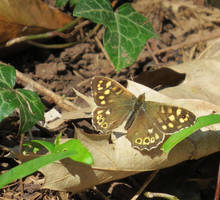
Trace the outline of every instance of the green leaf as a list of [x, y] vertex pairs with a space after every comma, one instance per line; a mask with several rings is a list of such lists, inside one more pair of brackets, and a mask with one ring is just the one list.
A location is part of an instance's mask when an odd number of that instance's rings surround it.
[[69, 3], [71, 7], [72, 7], [77, 4], [78, 0], [70, 0], [70, 2]]
[[76, 16], [81, 16], [85, 18], [87, 18], [96, 23], [105, 25], [105, 26], [111, 23], [114, 23], [114, 13], [111, 4], [109, 0], [79, 0], [74, 10], [73, 15]]
[[192, 126], [184, 129], [180, 131], [169, 137], [166, 141], [162, 146], [162, 148], [161, 148], [164, 152], [169, 153], [170, 150], [177, 144], [190, 135], [201, 128], [204, 127], [208, 126], [213, 124], [220, 123], [220, 115], [218, 114], [212, 114], [210, 115], [204, 116], [197, 118], [197, 119], [196, 123]]
[[17, 108], [19, 109], [20, 113], [20, 122], [19, 133], [24, 132], [25, 132], [29, 129], [38, 121], [43, 119], [44, 115], [44, 107], [40, 100], [40, 99], [36, 93], [31, 91], [20, 89], [15, 90], [13, 88], [15, 84], [16, 76], [16, 72], [14, 68], [10, 66], [7, 66], [0, 64], [0, 121], [2, 120], [9, 115]]
[[51, 153], [54, 153], [55, 151], [54, 152], [55, 148], [55, 144], [52, 143], [47, 141], [37, 140], [31, 140], [30, 144], [32, 145], [34, 143], [40, 144], [41, 145], [45, 148]]
[[[14, 94], [13, 90], [8, 89], [4, 89], [0, 88], [0, 121], [1, 121], [12, 113], [19, 105], [19, 103], [17, 101], [15, 93]], [[0, 71], [1, 73], [1, 69], [0, 67]]]
[[63, 159], [67, 157], [72, 156], [77, 153], [73, 150], [71, 150], [69, 151], [61, 152], [49, 154], [50, 155], [45, 155], [40, 157], [26, 162], [13, 168], [1, 175], [0, 176], [0, 188], [1, 188], [15, 180], [18, 179], [22, 178], [33, 173], [39, 169], [40, 168], [46, 165], [55, 161]]
[[17, 95], [17, 101], [19, 102], [19, 106], [18, 106], [20, 113], [20, 122], [19, 133], [22, 133], [27, 131], [35, 125], [39, 120], [43, 120], [44, 118], [44, 106], [41, 102], [40, 99], [36, 93], [31, 91], [22, 89], [18, 89], [17, 92], [16, 97]]
[[55, 144], [56, 146], [60, 145], [61, 137], [62, 137], [62, 133], [59, 133], [56, 139]]
[[[93, 164], [93, 159], [91, 154], [88, 150], [88, 149], [84, 147], [81, 143], [81, 142], [76, 139], [73, 139], [69, 140], [62, 144], [60, 144], [60, 141], [61, 134], [59, 134], [56, 139], [55, 144], [46, 141], [36, 140], [32, 140], [31, 143], [36, 143], [41, 145], [46, 148], [46, 149], [52, 153], [60, 152], [65, 151], [74, 150], [76, 153], [74, 156], [68, 157], [75, 161], [85, 163], [90, 165]], [[59, 142], [57, 142], [58, 140]]]
[[11, 66], [6, 66], [2, 64], [0, 64], [0, 89], [10, 89], [14, 87], [16, 79], [16, 73], [15, 69]]
[[13, 168], [1, 175], [0, 176], [0, 188], [17, 179], [22, 178], [33, 173], [42, 167], [55, 161], [63, 159], [68, 157], [73, 160], [79, 162], [90, 165], [93, 164], [93, 160], [92, 156], [88, 150], [77, 140], [76, 139], [72, 139], [60, 145], [57, 145], [54, 149], [54, 144], [48, 142], [37, 140], [33, 140], [32, 142], [38, 143], [51, 150], [53, 153], [46, 155], [40, 157], [26, 162], [20, 165]]
[[56, 6], [60, 8], [66, 5], [68, 2], [69, 1], [69, 3], [71, 7], [77, 3], [77, 0], [61, 0], [56, 0]]
[[61, 7], [65, 6], [69, 0], [56, 0], [56, 6], [60, 8]]
[[68, 140], [68, 141], [55, 147], [55, 152], [65, 151], [65, 150], [69, 151], [69, 150], [73, 149], [77, 152], [76, 153], [74, 156], [70, 156], [71, 159], [76, 161], [79, 162], [85, 163], [90, 165], [93, 164], [93, 159], [91, 153], [81, 144], [79, 140], [73, 139], [72, 140]]
[[119, 7], [117, 11], [113, 12], [110, 2], [107, 0], [82, 0], [77, 3], [73, 15], [88, 18], [94, 22], [102, 24], [106, 27], [103, 40], [105, 48], [111, 60], [117, 71], [121, 69], [130, 65], [135, 62], [140, 52], [144, 46], [147, 40], [152, 37], [156, 37], [156, 34], [154, 33], [152, 25], [148, 23], [146, 18], [134, 10], [130, 5], [131, 4], [126, 3]]

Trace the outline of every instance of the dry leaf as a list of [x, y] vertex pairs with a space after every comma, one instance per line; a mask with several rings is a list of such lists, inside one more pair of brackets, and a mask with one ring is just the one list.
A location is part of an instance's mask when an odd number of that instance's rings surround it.
[[[45, 175], [46, 181], [43, 187], [55, 190], [78, 192], [92, 186], [129, 176], [142, 171], [149, 171], [163, 168], [175, 165], [186, 160], [193, 159], [197, 159], [211, 154], [220, 150], [220, 123], [212, 126], [206, 127], [203, 131], [198, 131], [185, 140], [180, 143], [171, 151], [169, 155], [163, 153], [158, 149], [147, 152], [141, 152], [131, 147], [131, 145], [125, 135], [122, 136], [114, 140], [113, 143], [109, 143], [109, 137], [105, 135], [91, 135], [80, 133], [78, 130], [77, 138], [87, 147], [94, 157], [94, 165], [91, 167], [74, 162], [68, 159], [58, 162], [53, 163], [40, 169], [41, 172]], [[198, 116], [209, 114], [214, 110], [218, 113], [220, 113], [220, 107], [201, 100], [193, 100], [181, 99], [175, 100], [167, 97], [146, 87], [129, 80], [128, 89], [136, 95], [138, 95], [145, 92], [147, 100], [151, 100], [156, 101], [170, 103], [184, 107], [189, 109]]]
[[72, 21], [72, 18], [56, 9], [51, 7], [39, 0], [1, 0], [0, 3], [0, 44], [10, 39], [30, 34], [45, 32], [47, 30], [53, 30], [59, 28]]
[[173, 66], [169, 67], [171, 69], [180, 73], [186, 73], [186, 77], [184, 81], [179, 85], [175, 87], [172, 87], [161, 90], [161, 93], [170, 97], [175, 98], [188, 98], [199, 99], [212, 103], [216, 105], [220, 105], [220, 100], [219, 102], [220, 96], [220, 86], [219, 82], [220, 78], [220, 57], [217, 57], [213, 58], [209, 58], [198, 60], [191, 62]]

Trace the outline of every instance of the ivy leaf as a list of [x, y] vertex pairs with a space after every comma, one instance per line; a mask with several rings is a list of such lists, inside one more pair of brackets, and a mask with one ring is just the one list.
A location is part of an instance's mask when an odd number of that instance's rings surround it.
[[56, 6], [60, 7], [59, 8], [66, 5], [69, 0], [56, 0]]
[[56, 6], [58, 6], [60, 8], [64, 6], [66, 6], [66, 5], [69, 1], [69, 4], [71, 7], [77, 3], [77, 0], [56, 0]]
[[0, 64], [0, 121], [11, 114], [17, 107], [20, 113], [20, 120], [19, 133], [25, 132], [31, 128], [40, 120], [43, 120], [44, 114], [44, 107], [40, 100], [40, 99], [36, 93], [34, 92], [22, 89], [16, 89], [18, 90], [13, 89], [14, 85], [15, 85], [16, 75], [15, 69], [11, 66], [7, 66]]
[[41, 102], [40, 99], [36, 93], [31, 91], [22, 89], [17, 89], [19, 90], [16, 90], [17, 101], [20, 102], [18, 108], [20, 112], [20, 122], [19, 133], [25, 132], [32, 128], [34, 124], [36, 124], [39, 120], [43, 120], [44, 116], [44, 106]]
[[140, 52], [144, 46], [147, 40], [152, 37], [156, 37], [156, 34], [154, 33], [152, 25], [148, 23], [146, 18], [137, 12], [132, 8], [130, 4], [126, 3], [119, 7], [117, 11], [114, 13], [110, 3], [108, 0], [82, 0], [77, 3], [73, 15], [88, 18], [94, 22], [102, 24], [106, 27], [103, 40], [105, 49], [117, 71], [130, 65], [135, 62]]

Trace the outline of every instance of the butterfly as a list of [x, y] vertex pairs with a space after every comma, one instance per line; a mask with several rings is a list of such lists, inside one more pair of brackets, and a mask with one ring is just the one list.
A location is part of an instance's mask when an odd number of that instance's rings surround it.
[[116, 81], [107, 77], [97, 76], [92, 79], [92, 92], [94, 101], [97, 106], [93, 112], [92, 118], [92, 122], [95, 129], [104, 133], [108, 133], [119, 127], [126, 121], [124, 128], [127, 132], [127, 137], [133, 147], [140, 150], [147, 150], [149, 151], [158, 147], [164, 140], [166, 135], [170, 135], [175, 133], [182, 129], [192, 126], [196, 120], [196, 116], [188, 110], [183, 108], [162, 103], [150, 101], [145, 101], [145, 94], [142, 94], [137, 97]]

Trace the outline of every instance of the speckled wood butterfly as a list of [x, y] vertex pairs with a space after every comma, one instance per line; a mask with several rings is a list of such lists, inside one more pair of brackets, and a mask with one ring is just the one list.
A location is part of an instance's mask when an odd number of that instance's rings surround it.
[[193, 113], [183, 108], [178, 107], [157, 102], [145, 101], [145, 94], [136, 97], [119, 83], [109, 78], [97, 76], [93, 78], [92, 85], [92, 89], [94, 100], [97, 106], [93, 113], [92, 121], [95, 128], [104, 133], [112, 131], [118, 127], [126, 120], [124, 129], [127, 131], [127, 137], [133, 147], [142, 150], [147, 150], [149, 151], [155, 148], [164, 141], [165, 135], [170, 135], [184, 128], [191, 126], [195, 123], [196, 117]]

